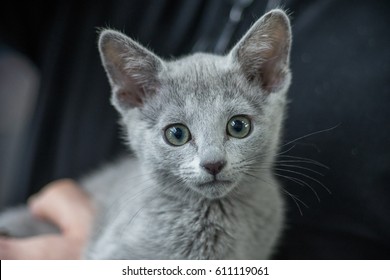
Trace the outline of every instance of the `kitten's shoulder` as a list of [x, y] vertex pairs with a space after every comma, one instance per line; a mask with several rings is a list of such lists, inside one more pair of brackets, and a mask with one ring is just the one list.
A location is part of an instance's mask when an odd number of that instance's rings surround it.
[[120, 192], [120, 190], [125, 188], [134, 189], [138, 186], [137, 182], [143, 180], [142, 173], [138, 159], [130, 155], [131, 156], [123, 156], [111, 163], [107, 164], [86, 176], [81, 179], [80, 183], [84, 190], [85, 190], [93, 196], [95, 200], [100, 201], [107, 199], [107, 195], [116, 192]]

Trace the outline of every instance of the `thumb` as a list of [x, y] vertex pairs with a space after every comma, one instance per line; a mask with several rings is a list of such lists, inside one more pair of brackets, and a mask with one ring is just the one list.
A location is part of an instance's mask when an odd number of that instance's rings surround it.
[[88, 197], [79, 187], [74, 181], [66, 179], [55, 181], [48, 185], [39, 193], [29, 200], [29, 206], [32, 213], [36, 216], [43, 219], [49, 220], [60, 228], [62, 232], [67, 233], [80, 230], [85, 228], [85, 225], [90, 225], [93, 214], [91, 203]]

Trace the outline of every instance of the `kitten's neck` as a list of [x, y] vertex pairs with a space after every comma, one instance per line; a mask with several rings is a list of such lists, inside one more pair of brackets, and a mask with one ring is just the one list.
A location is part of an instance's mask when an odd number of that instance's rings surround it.
[[228, 196], [218, 199], [209, 199], [196, 195], [186, 196], [186, 199], [179, 199], [175, 196], [165, 193], [157, 200], [152, 210], [150, 217], [154, 220], [154, 224], [157, 225], [156, 230], [160, 236], [171, 236], [171, 241], [166, 244], [167, 248], [163, 249], [170, 252], [170, 257], [176, 259], [181, 259], [185, 258], [192, 259], [221, 259], [228, 258], [231, 253], [231, 249], [237, 246], [237, 230], [244, 228], [243, 224], [245, 219], [240, 219], [247, 210], [253, 211], [248, 204], [234, 196]]

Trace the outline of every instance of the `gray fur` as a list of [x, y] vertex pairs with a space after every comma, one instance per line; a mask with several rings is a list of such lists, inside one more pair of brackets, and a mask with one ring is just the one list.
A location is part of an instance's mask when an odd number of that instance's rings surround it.
[[[258, 20], [238, 44], [225, 56], [198, 53], [173, 61], [165, 61], [119, 32], [106, 30], [100, 34], [99, 48], [113, 91], [112, 102], [119, 112], [129, 146], [135, 153], [135, 157], [122, 159], [84, 179], [81, 184], [94, 199], [98, 212], [95, 227], [83, 257], [91, 259], [260, 259], [269, 258], [283, 228], [284, 209], [280, 186], [272, 173], [272, 169], [279, 143], [286, 102], [286, 93], [290, 83], [289, 58], [291, 35], [289, 20], [282, 10], [273, 10]], [[164, 130], [169, 124], [183, 123], [190, 129], [192, 140], [182, 146], [170, 146], [164, 138]], [[229, 119], [237, 115], [246, 115], [251, 119], [252, 129], [248, 137], [240, 139], [227, 136], [226, 129]], [[223, 161], [227, 164], [215, 177], [202, 169], [202, 163]], [[222, 181], [213, 183], [213, 178]]]

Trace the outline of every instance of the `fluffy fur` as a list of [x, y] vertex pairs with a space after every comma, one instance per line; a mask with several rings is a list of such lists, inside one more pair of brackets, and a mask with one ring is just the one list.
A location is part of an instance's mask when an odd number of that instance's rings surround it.
[[[290, 83], [289, 56], [291, 35], [289, 19], [282, 10], [273, 10], [257, 21], [247, 33], [226, 56], [199, 53], [173, 61], [165, 61], [121, 33], [110, 30], [103, 31], [100, 36], [99, 44], [102, 60], [112, 87], [112, 102], [120, 114], [128, 144], [135, 153], [135, 157], [124, 159], [99, 171], [79, 182], [94, 199], [98, 212], [94, 229], [83, 257], [90, 259], [258, 259], [269, 258], [283, 228], [284, 207], [279, 184], [271, 173], [279, 143], [286, 102], [286, 93]], [[182, 146], [171, 146], [164, 137], [164, 130], [171, 124], [182, 124], [189, 128], [191, 140]], [[227, 126], [231, 117], [245, 115], [251, 121], [251, 130], [248, 136], [243, 138], [235, 138], [227, 134]], [[28, 234], [17, 234], [12, 224], [18, 223], [18, 216], [15, 211], [14, 222], [0, 217], [0, 226], [15, 235], [32, 235], [31, 229]], [[225, 162], [222, 170], [216, 174], [211, 174], [204, 168], [205, 163]], [[31, 218], [25, 218], [23, 224], [34, 222]]]

